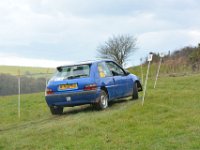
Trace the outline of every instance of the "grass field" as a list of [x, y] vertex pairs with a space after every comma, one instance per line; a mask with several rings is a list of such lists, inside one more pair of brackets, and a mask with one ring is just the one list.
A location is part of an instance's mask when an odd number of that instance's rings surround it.
[[45, 68], [29, 67], [25, 67], [9, 66], [1, 66], [0, 64], [0, 73], [2, 73], [14, 75], [18, 75], [19, 70], [20, 70], [20, 74], [23, 75], [41, 73], [41, 74], [44, 73], [48, 73], [46, 72], [51, 73], [52, 73], [56, 70], [52, 68]]
[[[200, 150], [200, 94], [199, 90], [200, 80], [200, 75], [193, 75], [195, 76], [175, 77], [163, 77], [158, 79], [157, 89], [153, 89], [153, 81], [150, 77], [148, 84], [147, 92], [144, 106], [141, 105], [141, 98], [139, 100], [135, 101], [123, 99], [115, 103], [111, 103], [109, 108], [103, 111], [96, 111], [91, 107], [87, 105], [79, 107], [69, 108], [65, 108], [63, 116], [52, 116], [49, 111], [45, 102], [43, 93], [24, 95], [22, 96], [21, 105], [21, 119], [18, 119], [17, 114], [17, 96], [0, 97], [1, 106], [0, 107], [0, 149], [14, 149], [18, 150], [25, 149], [39, 149], [43, 150], [48, 149], [62, 149], [101, 150], [111, 149], [122, 150], [126, 149], [137, 150], [169, 150], [173, 149], [182, 150]], [[140, 93], [140, 98], [142, 94]]]

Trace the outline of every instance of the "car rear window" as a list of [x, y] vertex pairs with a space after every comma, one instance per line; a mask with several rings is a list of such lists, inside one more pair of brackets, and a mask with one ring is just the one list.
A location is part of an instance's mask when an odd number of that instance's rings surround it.
[[56, 77], [67, 79], [72, 79], [77, 78], [88, 77], [90, 73], [90, 64], [85, 64], [83, 65], [68, 66], [62, 67], [57, 68], [57, 71], [55, 75], [53, 76]]

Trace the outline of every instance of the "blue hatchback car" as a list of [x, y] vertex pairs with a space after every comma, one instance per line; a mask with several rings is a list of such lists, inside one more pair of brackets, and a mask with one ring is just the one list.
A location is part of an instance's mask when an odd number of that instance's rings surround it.
[[45, 94], [45, 98], [48, 105], [52, 114], [63, 114], [63, 107], [69, 107], [81, 105], [86, 104], [90, 104], [99, 109], [104, 109], [108, 107], [108, 102], [116, 99], [130, 96], [134, 99], [138, 99], [138, 91], [142, 91], [142, 86], [139, 79], [136, 75], [132, 74], [125, 70], [115, 62], [111, 60], [97, 60], [95, 61], [89, 61], [71, 65], [57, 67], [57, 71], [54, 76], [50, 80], [46, 88]]

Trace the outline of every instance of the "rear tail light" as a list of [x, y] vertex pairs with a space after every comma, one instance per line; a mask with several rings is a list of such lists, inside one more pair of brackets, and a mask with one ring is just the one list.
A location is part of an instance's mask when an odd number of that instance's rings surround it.
[[47, 88], [45, 93], [46, 95], [50, 95], [54, 93], [52, 89]]
[[97, 89], [97, 85], [95, 84], [88, 84], [90, 85], [86, 85], [84, 88], [84, 90], [88, 91], [89, 90], [96, 90]]

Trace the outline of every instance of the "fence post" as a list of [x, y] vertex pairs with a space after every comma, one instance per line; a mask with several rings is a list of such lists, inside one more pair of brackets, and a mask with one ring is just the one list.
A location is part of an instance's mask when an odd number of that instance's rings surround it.
[[21, 91], [20, 78], [20, 69], [18, 69], [18, 116], [20, 119], [20, 97], [21, 99], [20, 95]]

